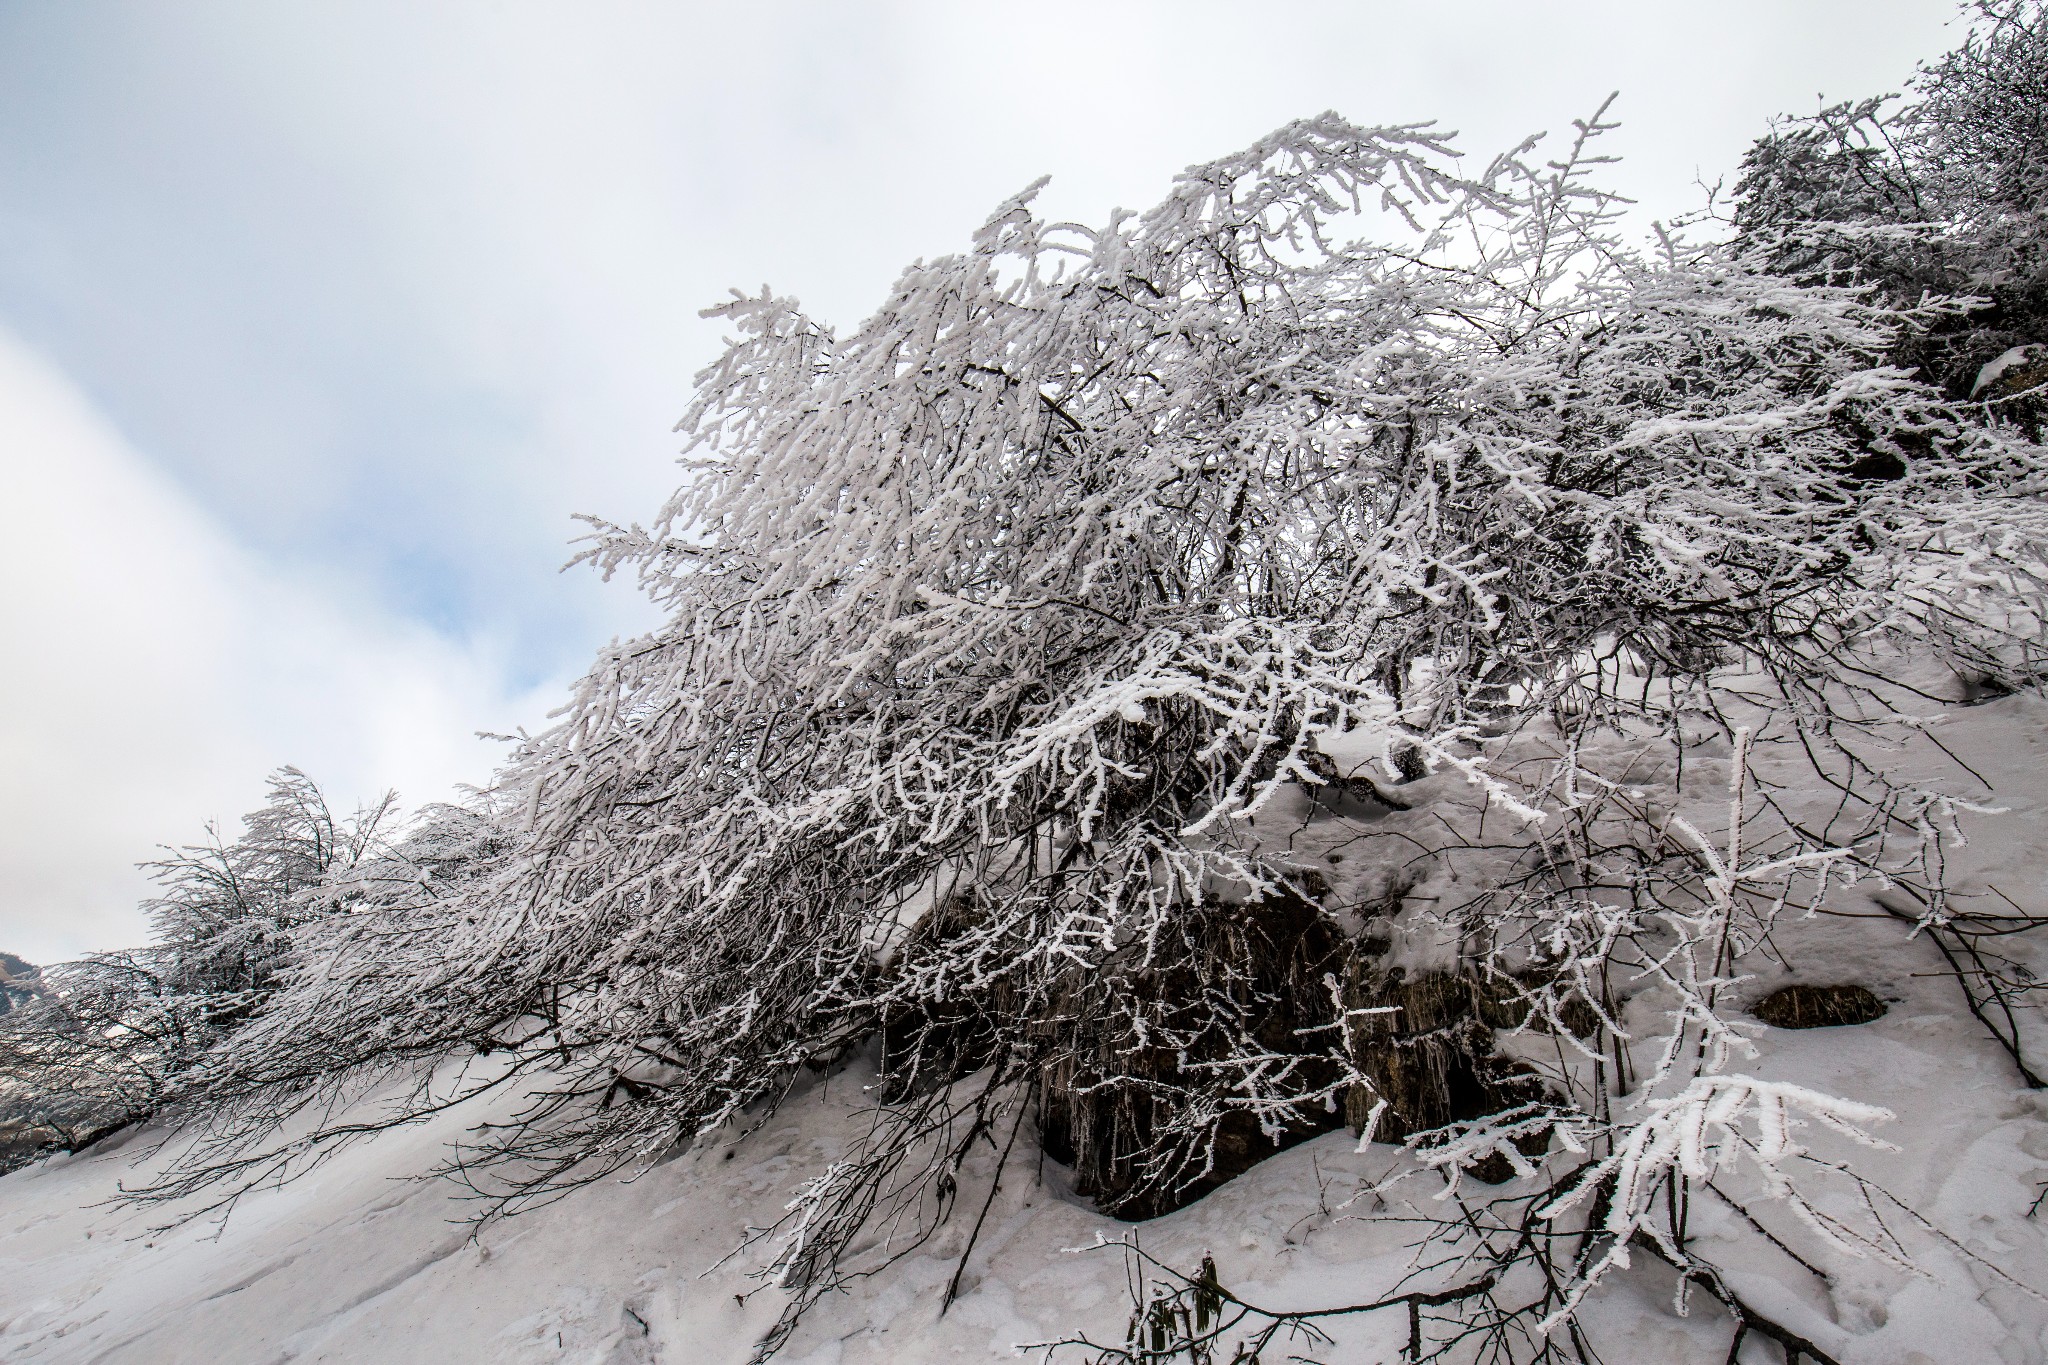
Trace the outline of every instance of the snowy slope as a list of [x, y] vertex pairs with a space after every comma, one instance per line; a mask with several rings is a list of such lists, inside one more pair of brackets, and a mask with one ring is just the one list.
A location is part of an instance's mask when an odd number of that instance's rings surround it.
[[[612, 1180], [472, 1236], [454, 1186], [413, 1180], [480, 1111], [456, 1111], [425, 1127], [379, 1136], [291, 1186], [250, 1196], [218, 1235], [204, 1225], [151, 1236], [145, 1217], [103, 1205], [135, 1161], [149, 1161], [149, 1135], [0, 1177], [0, 1357], [10, 1361], [260, 1362], [283, 1361], [671, 1362], [692, 1365], [744, 1360], [780, 1307], [771, 1288], [748, 1300], [747, 1257], [719, 1264], [749, 1226], [773, 1222], [796, 1184], [841, 1151], [859, 1120], [864, 1062], [812, 1084], [755, 1134], [679, 1155], [630, 1182]], [[2026, 1216], [2048, 1168], [2048, 1093], [2023, 1089], [2010, 1062], [1966, 1016], [1933, 948], [1880, 918], [1792, 921], [1776, 943], [1786, 962], [1743, 988], [1751, 999], [1785, 980], [1862, 982], [1891, 1003], [1884, 1019], [1854, 1028], [1761, 1032], [1762, 1057], [1742, 1070], [1886, 1106], [1898, 1116], [1881, 1131], [1900, 1151], [1813, 1147], [1849, 1160], [1954, 1242], [1890, 1215], [1922, 1274], [1834, 1259], [1827, 1283], [1736, 1231], [1731, 1213], [1702, 1210], [1700, 1250], [1729, 1267], [1738, 1290], [1848, 1362], [2048, 1361], [2048, 1306], [2027, 1289], [2048, 1289], [2048, 1220]], [[1019, 1144], [951, 1312], [937, 1313], [971, 1219], [809, 1317], [783, 1358], [797, 1363], [1011, 1359], [1014, 1346], [1080, 1332], [1116, 1341], [1128, 1315], [1125, 1262], [1116, 1250], [1072, 1251], [1131, 1230], [1066, 1195], [1060, 1173]], [[1194, 1206], [1136, 1229], [1147, 1251], [1184, 1269], [1213, 1252], [1224, 1285], [1261, 1303], [1292, 1307], [1360, 1301], [1390, 1290], [1408, 1266], [1409, 1214], [1441, 1215], [1436, 1177], [1413, 1178], [1379, 1197], [1359, 1191], [1395, 1168], [1397, 1150], [1380, 1144], [1361, 1155], [1341, 1132], [1284, 1152]], [[2048, 702], [2014, 697], [1945, 713], [1936, 732], [1962, 763], [1984, 775], [2007, 814], [1980, 818], [1952, 867], [1959, 892], [1996, 888], [2032, 908], [2048, 896]], [[1709, 1302], [1676, 1316], [1669, 1272], [1640, 1264], [1605, 1287], [1588, 1316], [1593, 1342], [1610, 1361], [1724, 1361], [1731, 1325]], [[1394, 1359], [1406, 1326], [1390, 1314], [1333, 1329], [1339, 1340], [1311, 1354], [1327, 1362]], [[1750, 1208], [1789, 1244], [1818, 1258], [1810, 1237], [1766, 1200]], [[962, 1206], [975, 1209], [993, 1163], [986, 1155]], [[1757, 1341], [1742, 1359], [1776, 1361], [1776, 1349]], [[1838, 908], [1869, 907], [1853, 889]]]

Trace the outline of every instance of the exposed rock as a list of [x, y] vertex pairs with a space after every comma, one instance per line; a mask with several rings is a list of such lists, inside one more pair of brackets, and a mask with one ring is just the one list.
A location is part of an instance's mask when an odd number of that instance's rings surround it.
[[2030, 344], [2010, 348], [1980, 368], [1970, 393], [1971, 400], [1993, 401], [2015, 395], [2048, 382], [2048, 346]]
[[[1545, 1098], [1546, 1086], [1530, 1067], [1497, 1054], [1493, 1028], [1518, 1026], [1530, 1012], [1511, 1006], [1512, 988], [1464, 974], [1426, 973], [1410, 977], [1400, 968], [1384, 972], [1369, 966], [1348, 983], [1346, 1009], [1389, 1009], [1393, 1012], [1358, 1016], [1351, 1031], [1352, 1062], [1371, 1082], [1372, 1088], [1354, 1087], [1346, 1099], [1346, 1119], [1356, 1131], [1364, 1129], [1379, 1101], [1386, 1101], [1374, 1128], [1375, 1139], [1398, 1142], [1455, 1122], [1473, 1120]], [[1502, 1156], [1469, 1171], [1492, 1184], [1509, 1178], [1513, 1169]], [[1538, 1155], [1547, 1145], [1547, 1133], [1526, 1138], [1528, 1155]]]
[[2001, 416], [2017, 424], [2031, 439], [2041, 440], [2044, 420], [2048, 418], [2048, 345], [2035, 343], [2010, 348], [1981, 368], [1972, 388], [1970, 400], [1984, 403]]
[[[1262, 901], [1207, 904], [1181, 915], [1148, 947], [1135, 943], [1035, 1004], [1006, 979], [902, 1009], [881, 1021], [879, 1096], [893, 1102], [949, 1084], [995, 1061], [1004, 1022], [1025, 1014], [1040, 1021], [1027, 1034], [1044, 1048], [1036, 1073], [1038, 1133], [1044, 1153], [1073, 1170], [1074, 1191], [1120, 1219], [1146, 1220], [1185, 1206], [1284, 1148], [1346, 1124], [1360, 1130], [1383, 1099], [1374, 1137], [1393, 1143], [1547, 1098], [1547, 1085], [1526, 1065], [1499, 1054], [1495, 1030], [1549, 1027], [1533, 996], [1549, 984], [1537, 973], [1514, 978], [1388, 968], [1383, 930], [1400, 911], [1400, 887], [1379, 903], [1350, 909], [1364, 922], [1352, 933], [1318, 904], [1331, 891], [1323, 876], [1296, 868], [1289, 888]], [[1276, 1131], [1238, 1103], [1228, 1072], [1214, 1067], [1248, 1038], [1269, 1055], [1291, 1059], [1296, 1093], [1339, 1085], [1343, 1072], [1329, 1050], [1343, 1029], [1341, 1046], [1370, 1085], [1351, 1086], [1329, 1110], [1315, 1105]], [[928, 950], [994, 928], [986, 906], [969, 893], [943, 901], [907, 936], [898, 968], [912, 971]], [[1599, 1016], [1586, 1001], [1567, 994], [1556, 1011], [1565, 1027], [1583, 1038], [1598, 1035]], [[1469, 1173], [1496, 1182], [1513, 1174], [1504, 1157]], [[1547, 1132], [1521, 1139], [1530, 1156], [1546, 1149]], [[1350, 1023], [1339, 1020], [1335, 985]]]
[[[1205, 1151], [1189, 1153], [1177, 1184], [1145, 1179], [1141, 1163], [1160, 1146], [1163, 1129], [1207, 1101], [1220, 1101], [1224, 1078], [1202, 1067], [1224, 1054], [1227, 1036], [1220, 1031], [1202, 1031], [1194, 1049], [1148, 1045], [1127, 1031], [1128, 1013], [1082, 991], [1066, 1014], [1070, 1041], [1040, 1075], [1040, 1134], [1046, 1154], [1074, 1169], [1076, 1190], [1116, 1217], [1146, 1220], [1185, 1206], [1284, 1148], [1343, 1125], [1342, 1112], [1317, 1110], [1276, 1133], [1263, 1130], [1254, 1114], [1218, 1103]], [[1302, 895], [1288, 895], [1249, 904], [1209, 906], [1190, 916], [1184, 930], [1186, 952], [1162, 958], [1156, 968], [1122, 975], [1116, 988], [1139, 998], [1160, 1024], [1196, 1026], [1196, 1016], [1225, 994], [1241, 1003], [1247, 1034], [1273, 1053], [1300, 1056], [1299, 1085], [1335, 1084], [1339, 1069], [1323, 1052], [1334, 1010], [1324, 977], [1348, 975], [1353, 947], [1329, 917]]]
[[1861, 985], [1850, 984], [1822, 986], [1795, 984], [1781, 988], [1758, 1001], [1750, 1011], [1755, 1017], [1774, 1027], [1790, 1029], [1818, 1028], [1866, 1023], [1882, 1017], [1887, 1008], [1876, 995]]

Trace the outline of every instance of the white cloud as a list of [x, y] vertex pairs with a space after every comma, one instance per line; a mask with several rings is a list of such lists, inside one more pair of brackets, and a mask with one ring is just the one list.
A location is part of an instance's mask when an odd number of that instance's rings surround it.
[[487, 778], [495, 750], [472, 733], [533, 718], [541, 703], [499, 694], [493, 659], [457, 648], [420, 627], [374, 617], [331, 585], [281, 573], [240, 548], [109, 425], [72, 384], [9, 334], [0, 333], [0, 624], [0, 764], [0, 947], [40, 960], [142, 941], [146, 931], [135, 906], [149, 884], [132, 866], [160, 843], [197, 840], [209, 818], [234, 831], [239, 814], [260, 800], [265, 772], [286, 761], [307, 769], [344, 806], [392, 784], [414, 801], [448, 795], [453, 783]]

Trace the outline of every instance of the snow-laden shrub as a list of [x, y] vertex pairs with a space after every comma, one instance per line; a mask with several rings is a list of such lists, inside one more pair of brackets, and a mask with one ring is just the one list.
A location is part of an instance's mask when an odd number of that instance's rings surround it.
[[[453, 950], [476, 919], [486, 880], [514, 842], [486, 794], [467, 805], [431, 804], [402, 822], [389, 816], [390, 802], [356, 817], [345, 853], [293, 901], [299, 911], [284, 938], [268, 993], [253, 1013], [184, 1064], [177, 1075], [178, 1119], [202, 1118], [219, 1147], [234, 1148], [271, 1137], [282, 1115], [319, 1107], [331, 1116], [350, 1110], [361, 1134], [382, 1126], [362, 1113], [363, 1096], [394, 1078], [415, 1079], [452, 1055], [492, 1050], [498, 1025], [516, 1016], [525, 981], [479, 974], [476, 963]], [[228, 1167], [202, 1166], [166, 1182], [159, 1194], [213, 1186], [244, 1168], [232, 1162]]]
[[[266, 1180], [371, 1125], [358, 1118], [265, 1147], [280, 1106], [459, 1044], [495, 1054], [456, 1087], [519, 1086], [529, 1104], [462, 1154], [460, 1170], [510, 1210], [755, 1115], [805, 1074], [880, 1036], [881, 1087], [871, 1135], [799, 1192], [773, 1257], [796, 1314], [856, 1265], [916, 1242], [951, 1208], [969, 1149], [1017, 1137], [1032, 1099], [1070, 1117], [1109, 1095], [1156, 1206], [1204, 1187], [1249, 1124], [1270, 1142], [1377, 1109], [1367, 1019], [1389, 998], [1352, 905], [1320, 905], [1285, 837], [1311, 788], [1370, 805], [1406, 887], [1456, 868], [1463, 895], [1387, 902], [1411, 967], [1490, 981], [1484, 999], [1558, 1035], [1563, 1062], [1538, 1097], [1418, 1140], [1430, 1166], [1529, 1170], [1550, 1142], [1603, 1162], [1676, 1111], [1624, 1102], [1744, 1086], [1723, 988], [1777, 912], [1874, 871], [1939, 895], [1936, 831], [1955, 803], [1886, 781], [1853, 741], [1887, 716], [1888, 661], [1903, 651], [2019, 682], [2036, 676], [2043, 537], [2041, 450], [1960, 415], [1885, 357], [1942, 302], [1901, 310], [1855, 287], [1789, 279], [1737, 244], [1620, 240], [1588, 124], [1556, 163], [1521, 148], [1472, 177], [1422, 128], [1360, 129], [1326, 114], [1182, 175], [1160, 207], [1091, 229], [1037, 218], [1029, 191], [1003, 206], [962, 254], [911, 267], [873, 317], [842, 336], [766, 292], [717, 309], [738, 331], [685, 416], [688, 482], [649, 527], [597, 526], [587, 559], [636, 578], [668, 615], [660, 629], [605, 651], [554, 727], [517, 750], [452, 884], [402, 875], [311, 935], [291, 986], [207, 1060], [218, 1127], [157, 1192]], [[1324, 918], [1343, 948], [1312, 992], [1261, 931], [1278, 906]], [[1840, 799], [1816, 826], [1748, 763], [1752, 746], [1791, 752]], [[1668, 998], [1669, 1033], [1628, 1042], [1611, 971], [1626, 967]], [[1567, 1267], [1531, 1292], [1545, 1315], [1565, 1308], [1615, 1256]], [[1691, 801], [1703, 766], [1735, 783], [1726, 826], [1701, 832]], [[451, 1102], [425, 1073], [391, 1123]]]
[[155, 937], [145, 949], [96, 954], [41, 969], [36, 993], [0, 1018], [0, 1065], [16, 1090], [66, 1146], [157, 1111], [180, 1097], [208, 1052], [257, 1012], [281, 982], [292, 955], [293, 933], [342, 907], [333, 886], [372, 846], [393, 805], [390, 797], [345, 819], [334, 816], [315, 782], [289, 766], [270, 777], [266, 803], [244, 817], [242, 834], [227, 843], [211, 828], [207, 843], [166, 850], [166, 857], [145, 865], [162, 890], [145, 904]]
[[1736, 190], [1734, 219], [1748, 241], [1788, 274], [1868, 283], [1894, 303], [1910, 306], [1928, 292], [1971, 298], [1974, 305], [1902, 332], [1894, 358], [1959, 399], [1990, 399], [1989, 416], [2019, 421], [2038, 440], [2045, 406], [2035, 379], [2028, 392], [1986, 393], [1986, 369], [2024, 346], [2048, 344], [2048, 9], [2036, 0], [1978, 0], [1972, 25], [1959, 48], [1919, 69], [1902, 99], [1873, 98], [1829, 106], [1810, 116], [1784, 120], [1746, 154]]
[[153, 952], [161, 958], [166, 984], [174, 991], [208, 999], [210, 1012], [224, 1022], [246, 1017], [277, 984], [289, 954], [293, 930], [336, 907], [330, 884], [353, 868], [372, 847], [395, 802], [391, 795], [343, 820], [334, 816], [317, 784], [297, 769], [286, 767], [269, 778], [266, 804], [245, 816], [241, 836], [225, 844], [215, 830], [207, 844], [184, 847], [147, 866], [164, 890], [144, 905], [153, 923]]

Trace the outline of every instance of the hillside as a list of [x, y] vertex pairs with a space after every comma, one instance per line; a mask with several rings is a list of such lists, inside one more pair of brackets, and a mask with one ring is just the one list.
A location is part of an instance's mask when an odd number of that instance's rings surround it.
[[[844, 1153], [861, 1123], [872, 1059], [856, 1058], [811, 1083], [756, 1133], [718, 1135], [656, 1164], [642, 1177], [587, 1186], [544, 1208], [471, 1232], [459, 1186], [415, 1178], [486, 1112], [478, 1102], [421, 1126], [380, 1135], [285, 1189], [252, 1192], [219, 1233], [204, 1224], [151, 1235], [151, 1214], [102, 1204], [151, 1161], [147, 1131], [0, 1178], [0, 1354], [13, 1361], [144, 1362], [396, 1361], [740, 1363], [775, 1320], [780, 1292], [747, 1278], [758, 1258], [727, 1258], [747, 1228], [773, 1222], [803, 1176]], [[1889, 1220], [1921, 1272], [1909, 1275], [1870, 1260], [1833, 1264], [1829, 1283], [1734, 1231], [1728, 1211], [1701, 1210], [1695, 1236], [1744, 1296], [1846, 1362], [1905, 1365], [1963, 1360], [2048, 1361], [2048, 1307], [2030, 1291], [2048, 1284], [2048, 1225], [2028, 1212], [2048, 1176], [2048, 1093], [2022, 1087], [2011, 1062], [1967, 1016], [1937, 951], [1900, 928], [1821, 917], [1783, 923], [1775, 942], [1785, 961], [1742, 985], [1750, 1001], [1788, 981], [1865, 984], [1887, 1002], [1874, 1023], [1800, 1031], [1760, 1028], [1752, 1074], [1880, 1104], [1898, 1116], [1875, 1130], [1898, 1150], [1829, 1149], [1824, 1132], [1799, 1135], [1827, 1155], [1844, 1155], [1978, 1262], [1891, 1210]], [[1071, 1174], [1018, 1143], [951, 1310], [937, 1311], [966, 1239], [959, 1219], [929, 1245], [813, 1313], [786, 1349], [792, 1363], [1005, 1359], [1013, 1346], [1081, 1333], [1120, 1342], [1130, 1308], [1120, 1251], [1075, 1249], [1135, 1234], [1147, 1252], [1185, 1270], [1212, 1253], [1224, 1286], [1270, 1307], [1327, 1307], [1391, 1292], [1410, 1262], [1408, 1217], [1439, 1215], [1440, 1177], [1419, 1176], [1377, 1197], [1363, 1190], [1401, 1164], [1398, 1148], [1331, 1133], [1280, 1153], [1185, 1210], [1134, 1226], [1104, 1216], [1071, 1194]], [[1948, 710], [1931, 732], [1990, 784], [2002, 814], [1978, 818], [1953, 871], [1958, 895], [2048, 891], [2048, 701], [2016, 697]], [[1586, 1332], [1604, 1360], [1723, 1361], [1733, 1325], [1698, 1295], [1687, 1318], [1673, 1314], [1671, 1273], [1647, 1262], [1609, 1285], [1587, 1316]], [[1344, 1347], [1305, 1352], [1322, 1360], [1388, 1359], [1406, 1333], [1398, 1313], [1330, 1327]], [[1766, 1199], [1751, 1210], [1796, 1248], [1813, 1253], [1810, 1235]], [[963, 1183], [975, 1208], [994, 1164], [986, 1149], [968, 1163]], [[1853, 1221], [1856, 1201], [1836, 1189], [1830, 1210]], [[1338, 832], [1323, 818], [1310, 838]]]
[[344, 814], [305, 771], [279, 768], [260, 807], [151, 863], [150, 943], [42, 967], [0, 1019], [0, 1074], [68, 1151], [0, 1179], [0, 1346], [14, 1359], [937, 1360], [1036, 1350], [1054, 1365], [1859, 1361], [2042, 1360], [2048, 1347], [2048, 1041], [2038, 1023], [2048, 932], [2048, 402], [2048, 5], [1986, 0], [1958, 49], [1918, 72], [1909, 92], [1779, 122], [1750, 149], [1731, 199], [1644, 235], [1608, 185], [1607, 110], [1478, 162], [1433, 128], [1310, 116], [1179, 175], [1159, 204], [1090, 225], [1040, 216], [1041, 181], [1000, 203], [958, 253], [913, 262], [860, 325], [841, 331], [766, 288], [708, 310], [733, 332], [682, 416], [683, 478], [645, 524], [591, 519], [576, 562], [638, 582], [660, 624], [603, 649], [545, 728], [514, 737], [488, 786], [409, 812], [391, 794]]

